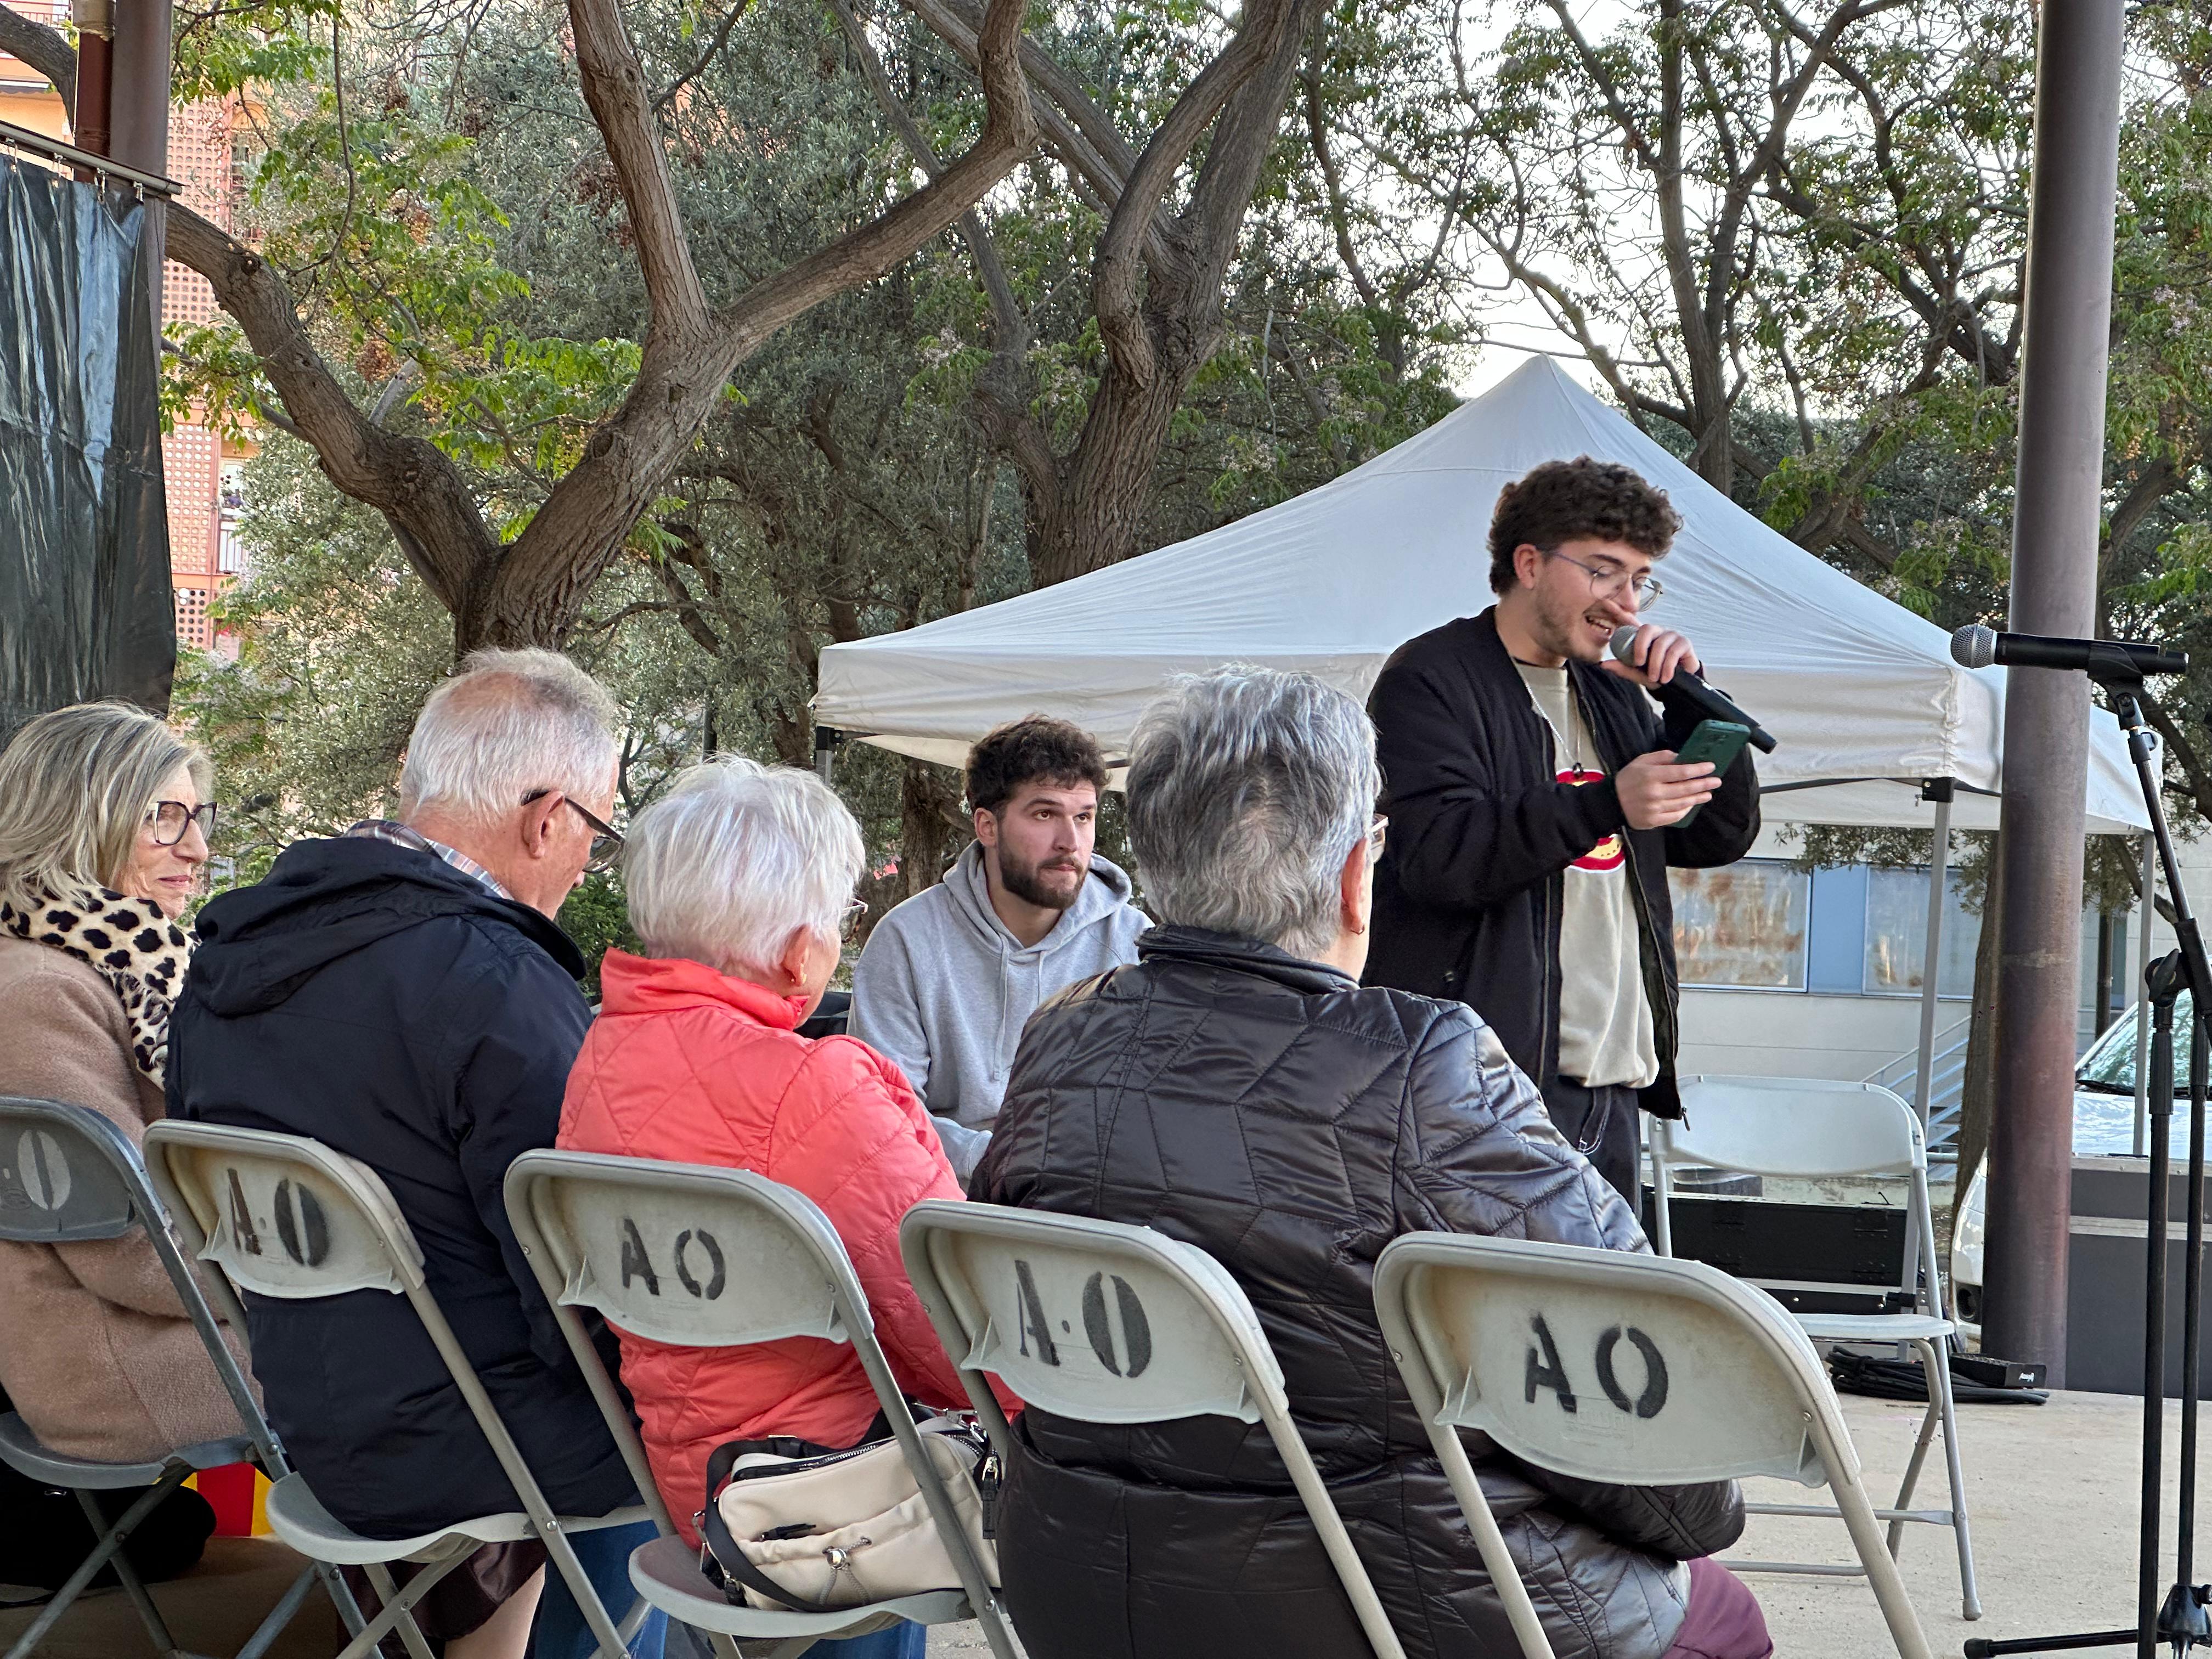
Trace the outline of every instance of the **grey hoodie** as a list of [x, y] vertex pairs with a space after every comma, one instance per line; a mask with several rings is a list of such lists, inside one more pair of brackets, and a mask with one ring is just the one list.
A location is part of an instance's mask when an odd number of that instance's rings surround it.
[[897, 1064], [926, 1103], [963, 1186], [986, 1148], [1024, 1026], [1040, 1004], [1065, 988], [1135, 959], [1134, 939], [1152, 924], [1129, 902], [1133, 886], [1126, 872], [1096, 854], [1074, 903], [1036, 945], [1024, 947], [1004, 925], [990, 904], [981, 846], [971, 842], [938, 884], [895, 907], [874, 928], [854, 967], [851, 1033]]

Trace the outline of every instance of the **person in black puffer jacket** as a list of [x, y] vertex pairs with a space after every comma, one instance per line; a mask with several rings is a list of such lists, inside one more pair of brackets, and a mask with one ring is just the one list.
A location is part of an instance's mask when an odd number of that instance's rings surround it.
[[[1354, 702], [1310, 677], [1237, 666], [1183, 683], [1146, 711], [1132, 744], [1127, 821], [1157, 927], [1139, 940], [1139, 961], [1065, 991], [1028, 1023], [975, 1199], [1147, 1226], [1212, 1253], [1247, 1291], [1283, 1367], [1291, 1408], [1409, 1659], [1498, 1659], [1518, 1651], [1504, 1611], [1378, 1331], [1370, 1297], [1374, 1261], [1396, 1236], [1436, 1229], [1635, 1251], [1649, 1248], [1626, 1205], [1552, 1127], [1538, 1092], [1472, 1008], [1358, 982], [1382, 821], [1369, 819], [1379, 786], [1372, 727]], [[1040, 1659], [1341, 1659], [1369, 1649], [1285, 1468], [1261, 1426], [1218, 1417], [1110, 1428], [1076, 1422], [1032, 1407], [1018, 1419], [997, 1536], [1006, 1593], [1027, 1648]], [[1705, 1558], [1739, 1537], [1744, 1511], [1733, 1482], [1656, 1489], [1601, 1485], [1540, 1471], [1470, 1432], [1469, 1451], [1559, 1659], [1757, 1659], [1772, 1650], [1749, 1590]]]

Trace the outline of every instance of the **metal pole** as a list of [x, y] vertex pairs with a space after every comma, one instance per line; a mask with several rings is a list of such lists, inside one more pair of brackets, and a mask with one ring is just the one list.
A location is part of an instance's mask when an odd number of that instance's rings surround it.
[[[117, 0], [114, 13], [114, 51], [111, 155], [117, 161], [153, 175], [167, 175], [167, 168], [173, 42], [171, 6], [161, 0]], [[158, 336], [163, 314], [163, 256], [166, 246], [166, 201], [152, 196], [147, 198], [145, 244], [155, 327]]]
[[2146, 1155], [2148, 1125], [2148, 1073], [2150, 1037], [2150, 1000], [2145, 985], [2151, 957], [2152, 933], [2156, 920], [2155, 884], [2159, 871], [2154, 836], [2146, 831], [2142, 839], [2142, 901], [2139, 909], [2136, 968], [2133, 982], [2136, 1011], [2135, 1072], [2136, 1082], [2133, 1142], [2133, 1155], [2139, 1158]]
[[[2044, 1363], [2051, 1386], [2064, 1386], [2073, 1085], [2077, 1030], [2089, 695], [2078, 674], [2023, 668], [2008, 671], [2004, 732], [2002, 909], [1984, 1319], [1990, 1352]], [[2123, 0], [2047, 0], [2041, 5], [2009, 625], [2014, 631], [2078, 635], [2091, 634], [2100, 513], [2124, 20]]]
[[1931, 1090], [1938, 1004], [1942, 940], [1946, 911], [1949, 830], [1952, 810], [1952, 779], [1929, 780], [1923, 786], [1923, 797], [1936, 803], [1930, 865], [1914, 1109], [1925, 1133], [1932, 1111]]

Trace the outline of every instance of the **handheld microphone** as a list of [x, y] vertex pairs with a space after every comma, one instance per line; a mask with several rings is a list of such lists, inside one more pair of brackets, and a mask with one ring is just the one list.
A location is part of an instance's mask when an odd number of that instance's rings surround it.
[[1955, 661], [1971, 669], [1998, 665], [2086, 672], [2094, 678], [2132, 680], [2150, 675], [2176, 675], [2188, 672], [2188, 656], [2144, 642], [2052, 637], [2002, 632], [1976, 623], [1958, 629], [1952, 636], [1951, 653]]
[[[1667, 683], [1652, 689], [1662, 702], [1677, 701], [1686, 702], [1705, 717], [1743, 725], [1750, 729], [1749, 742], [1762, 752], [1773, 752], [1778, 741], [1754, 719], [1719, 692], [1706, 685], [1696, 673], [1679, 665]], [[1623, 625], [1612, 635], [1610, 643], [1613, 656], [1633, 667], [1632, 647], [1638, 629], [1635, 625]]]

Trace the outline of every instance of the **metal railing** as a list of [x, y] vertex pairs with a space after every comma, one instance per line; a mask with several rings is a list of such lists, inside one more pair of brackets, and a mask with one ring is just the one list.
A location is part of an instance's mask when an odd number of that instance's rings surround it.
[[[1971, 1014], [1937, 1036], [1931, 1075], [1929, 1109], [1921, 1114], [1925, 1123], [1928, 1156], [1938, 1159], [1955, 1156], [1966, 1072]], [[1909, 1049], [1861, 1080], [1890, 1089], [1918, 1108], [1917, 1091], [1918, 1049]]]

